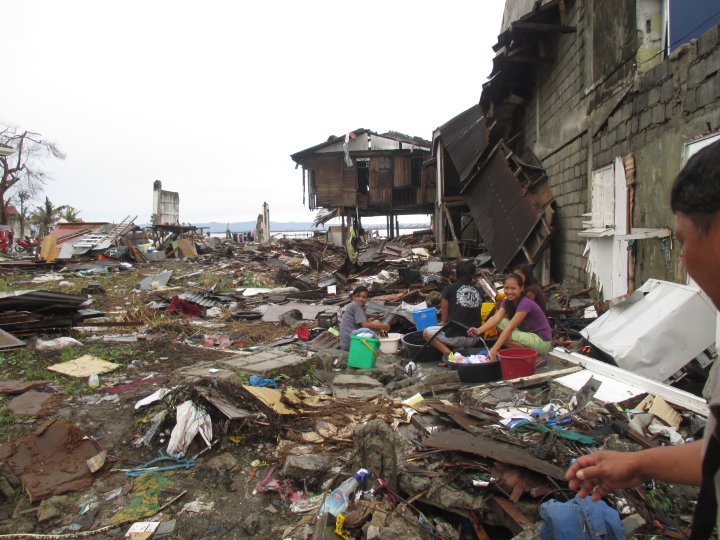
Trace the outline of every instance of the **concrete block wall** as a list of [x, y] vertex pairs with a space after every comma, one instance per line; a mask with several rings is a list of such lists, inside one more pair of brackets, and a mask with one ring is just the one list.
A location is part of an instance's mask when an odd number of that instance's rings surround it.
[[586, 8], [584, 2], [574, 2], [568, 14], [570, 24], [577, 27], [577, 33], [562, 34], [554, 38], [547, 48], [556, 60], [551, 64], [538, 66], [537, 87], [533, 97], [525, 106], [523, 142], [541, 161], [546, 171], [557, 206], [554, 221], [555, 232], [551, 244], [551, 276], [556, 281], [562, 281], [568, 278], [584, 279], [584, 261], [582, 255], [584, 244], [578, 235], [581, 228], [582, 216], [587, 210], [587, 136], [580, 127], [585, 115], [582, 103], [584, 99], [583, 85], [586, 53], [583, 36], [583, 20]]
[[[556, 202], [555, 231], [551, 245], [552, 261], [551, 271], [553, 280], [562, 281], [571, 278], [589, 283], [583, 255], [585, 240], [577, 234], [582, 230], [583, 214], [590, 211], [591, 171], [612, 163], [615, 158], [630, 153], [635, 155], [636, 177], [633, 227], [653, 228], [674, 227], [674, 217], [669, 209], [669, 192], [672, 181], [682, 166], [684, 143], [720, 127], [720, 26], [713, 27], [697, 40], [678, 49], [672, 55], [645, 73], [630, 73], [624, 80], [612, 81], [597, 92], [593, 85], [592, 14], [589, 2], [579, 1], [572, 4], [569, 23], [577, 28], [577, 33], [564, 34], [548, 40], [547, 49], [556, 58], [553, 64], [537, 66], [537, 79], [534, 94], [524, 105], [522, 145], [534, 153], [545, 167]], [[659, 240], [643, 240], [636, 243], [635, 282], [638, 286], [651, 277], [681, 282], [685, 280], [684, 270], [678, 266], [679, 243], [674, 242], [670, 258], [666, 257]]]
[[[720, 24], [705, 32], [699, 39], [683, 46], [651, 70], [638, 76], [632, 89], [608, 117], [607, 121], [591, 140], [592, 169], [596, 169], [609, 164], [618, 156], [630, 153], [635, 155], [636, 177], [632, 226], [645, 228], [674, 227], [674, 219], [669, 206], [669, 196], [672, 183], [683, 164], [685, 143], [720, 128]], [[682, 282], [686, 279], [683, 267], [678, 265], [680, 246], [675, 241], [669, 259], [663, 251], [661, 241], [651, 239], [637, 242], [635, 270], [637, 286], [650, 278]]]

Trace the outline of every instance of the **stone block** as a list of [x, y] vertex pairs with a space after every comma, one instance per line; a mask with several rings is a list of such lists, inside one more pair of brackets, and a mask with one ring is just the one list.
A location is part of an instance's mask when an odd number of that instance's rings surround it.
[[607, 135], [603, 135], [602, 134], [600, 143], [601, 142], [600, 146], [601, 152], [607, 150], [609, 146], [609, 140]]
[[698, 108], [706, 106], [710, 104], [715, 100], [716, 94], [716, 84], [715, 80], [719, 75], [714, 75], [703, 82], [696, 90], [696, 103]]
[[668, 121], [672, 119], [674, 114], [674, 104], [672, 103], [667, 103], [665, 106], [665, 112], [666, 120], [669, 120]]
[[717, 72], [720, 68], [720, 46], [711, 52], [707, 57], [703, 59], [704, 66], [705, 78]]
[[659, 103], [653, 107], [651, 113], [652, 111], [652, 124], [662, 124], [665, 120], [665, 106]]
[[333, 396], [337, 399], [362, 399], [371, 398], [380, 395], [387, 396], [388, 394], [384, 388], [333, 388]]
[[660, 101], [664, 103], [669, 102], [672, 98], [674, 94], [674, 85], [672, 79], [667, 80], [662, 84], [660, 92]]
[[387, 395], [386, 391], [381, 382], [366, 375], [345, 373], [337, 376], [333, 379], [332, 386], [333, 395], [338, 399], [351, 398], [367, 398], [379, 395]]
[[309, 479], [316, 479], [329, 470], [333, 464], [332, 460], [327, 456], [319, 454], [307, 454], [297, 456], [293, 455], [289, 456], [286, 461], [283, 468], [283, 476], [296, 480], [301, 481]]
[[633, 114], [637, 115], [641, 113], [646, 110], [648, 103], [648, 96], [647, 92], [640, 92], [636, 97], [633, 103]]
[[702, 56], [708, 53], [718, 45], [718, 27], [719, 26], [715, 25], [705, 32], [698, 37], [697, 46], [697, 51], [699, 56]]
[[639, 118], [640, 117], [636, 116], [630, 119], [630, 134], [634, 134], [638, 132], [639, 128]]
[[302, 374], [307, 361], [307, 357], [280, 351], [267, 351], [245, 356], [238, 355], [218, 362], [223, 367], [229, 369], [247, 373], [261, 375], [266, 377], [276, 373], [280, 373], [291, 376], [296, 376]]
[[703, 60], [696, 60], [690, 67], [688, 73], [688, 80], [687, 84], [689, 89], [697, 86], [704, 80], [705, 76], [705, 68]]
[[178, 378], [183, 382], [190, 383], [198, 382], [202, 380], [219, 380], [228, 381], [236, 379], [239, 384], [239, 379], [233, 370], [221, 367], [217, 362], [212, 361], [208, 362], [203, 362], [181, 368], [175, 371], [173, 375]]
[[661, 92], [661, 86], [655, 86], [649, 90], [648, 95], [648, 106], [652, 106], [660, 102]]
[[650, 110], [645, 110], [641, 113], [639, 123], [639, 129], [642, 130], [646, 129], [651, 123], [652, 118]]
[[627, 123], [628, 122], [623, 122], [618, 125], [618, 126], [616, 130], [618, 140], [622, 140], [626, 137]]
[[345, 373], [336, 376], [333, 380], [333, 387], [337, 386], [350, 387], [364, 387], [369, 388], [382, 387], [382, 383], [375, 379], [366, 375]]
[[614, 146], [617, 140], [617, 130], [615, 129], [608, 133], [608, 143], [609, 147], [610, 147]]

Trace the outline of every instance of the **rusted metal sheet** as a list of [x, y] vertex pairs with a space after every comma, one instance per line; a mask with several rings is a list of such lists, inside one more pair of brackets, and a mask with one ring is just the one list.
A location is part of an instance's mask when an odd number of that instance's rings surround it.
[[471, 174], [478, 161], [488, 145], [489, 141], [487, 128], [485, 124], [482, 109], [478, 104], [464, 111], [438, 128], [439, 135], [450, 160], [458, 173], [460, 182], [464, 182]]
[[501, 152], [495, 150], [488, 163], [472, 182], [468, 195], [468, 205], [483, 242], [492, 256], [493, 263], [498, 270], [504, 270], [521, 248], [542, 216], [542, 210], [537, 207], [529, 194], [524, 192]]
[[475, 436], [464, 431], [454, 429], [435, 433], [430, 436], [423, 441], [424, 446], [443, 450], [463, 452], [484, 457], [525, 468], [553, 478], [559, 480], [564, 480], [566, 471], [560, 467], [534, 457], [525, 449], [503, 443], [490, 439]]

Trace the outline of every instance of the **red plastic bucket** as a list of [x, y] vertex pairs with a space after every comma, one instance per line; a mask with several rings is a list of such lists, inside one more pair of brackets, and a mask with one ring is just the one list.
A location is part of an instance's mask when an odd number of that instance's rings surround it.
[[516, 379], [514, 378], [529, 376], [534, 374], [537, 360], [537, 351], [525, 348], [512, 348], [499, 351], [498, 354], [500, 361], [500, 366], [503, 380]]

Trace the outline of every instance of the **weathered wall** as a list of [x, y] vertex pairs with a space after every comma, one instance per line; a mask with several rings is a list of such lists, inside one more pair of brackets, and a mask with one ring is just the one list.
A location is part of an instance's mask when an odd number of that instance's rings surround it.
[[[554, 57], [553, 64], [538, 66], [536, 90], [532, 99], [527, 102], [522, 117], [522, 147], [532, 151], [545, 167], [557, 206], [552, 252], [552, 278], [559, 281], [571, 278], [588, 281], [583, 254], [586, 241], [577, 234], [582, 230], [583, 214], [590, 212], [590, 179], [593, 170], [611, 164], [614, 157], [634, 152], [636, 161], [636, 188], [633, 227], [654, 228], [674, 226], [674, 218], [669, 210], [668, 197], [672, 180], [682, 166], [683, 143], [720, 126], [720, 61], [719, 28], [715, 27], [647, 72], [635, 74], [637, 58], [630, 53], [644, 40], [635, 18], [638, 6], [632, 1], [576, 0], [569, 13], [569, 24], [577, 27], [577, 32], [548, 38], [544, 46]], [[682, 282], [686, 278], [677, 263], [679, 247], [676, 241], [669, 266], [658, 239], [638, 241], [635, 282], [639, 285], [651, 277]], [[608, 67], [611, 59], [626, 62], [615, 71]], [[642, 12], [644, 17], [653, 4], [645, 1]], [[609, 50], [618, 39], [623, 43], [617, 50]]]
[[[720, 25], [710, 29], [697, 40], [677, 50], [667, 59], [648, 72], [640, 75], [632, 89], [609, 117], [607, 122], [592, 139], [594, 169], [609, 164], [617, 156], [628, 153], [634, 153], [636, 169], [635, 204], [632, 226], [645, 228], [668, 227], [674, 228], [674, 218], [669, 207], [669, 195], [673, 179], [683, 165], [684, 143], [713, 130], [720, 129]], [[685, 280], [684, 268], [678, 267], [679, 244], [675, 241], [671, 259], [667, 261], [659, 240], [652, 239], [637, 242], [636, 283], [640, 284], [652, 277], [681, 282]]]
[[584, 28], [584, 19], [589, 16], [585, 2], [574, 2], [568, 14], [570, 24], [577, 27], [577, 33], [565, 34], [548, 39], [548, 50], [552, 52], [555, 60], [553, 64], [542, 65], [538, 68], [536, 93], [525, 107], [523, 135], [524, 145], [540, 158], [546, 170], [557, 207], [554, 223], [556, 230], [551, 244], [552, 256], [552, 275], [555, 280], [561, 281], [569, 277], [579, 279], [583, 278], [583, 262], [582, 255], [584, 244], [578, 235], [587, 203], [587, 155], [586, 114], [584, 105], [584, 83], [587, 67]]

